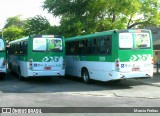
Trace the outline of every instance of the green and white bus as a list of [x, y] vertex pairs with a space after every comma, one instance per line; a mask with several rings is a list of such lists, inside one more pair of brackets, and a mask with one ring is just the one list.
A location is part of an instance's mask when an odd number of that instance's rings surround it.
[[11, 71], [17, 73], [20, 79], [24, 79], [23, 77], [27, 78], [28, 77], [50, 76], [64, 76], [65, 74], [65, 64], [64, 60], [65, 54], [65, 41], [63, 36], [55, 35], [34, 35], [26, 37], [16, 40], [12, 41], [8, 44], [10, 45], [9, 50], [9, 67]]
[[7, 73], [6, 64], [6, 50], [5, 46], [6, 46], [4, 41], [1, 37], [0, 40], [0, 78], [3, 79], [4, 79]]
[[94, 34], [79, 36], [68, 38], [66, 38], [66, 74], [83, 78], [84, 82], [89, 83], [90, 79], [102, 81], [106, 81], [126, 79], [130, 78], [151, 77], [153, 76], [153, 54], [152, 37], [151, 32], [150, 30], [142, 29], [128, 29], [124, 30], [113, 30], [102, 32], [98, 32]]

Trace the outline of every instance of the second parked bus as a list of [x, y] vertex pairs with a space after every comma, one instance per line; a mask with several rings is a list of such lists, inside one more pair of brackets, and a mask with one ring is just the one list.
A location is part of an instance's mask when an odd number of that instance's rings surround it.
[[128, 29], [126, 30], [113, 30], [102, 32], [100, 32], [93, 34], [68, 38], [66, 40], [66, 74], [75, 76], [80, 77], [82, 77], [85, 82], [89, 83], [90, 79], [92, 79], [102, 81], [118, 80], [122, 79], [133, 78], [148, 77], [152, 77], [153, 75], [153, 56], [152, 37], [151, 32], [150, 30], [142, 29]]

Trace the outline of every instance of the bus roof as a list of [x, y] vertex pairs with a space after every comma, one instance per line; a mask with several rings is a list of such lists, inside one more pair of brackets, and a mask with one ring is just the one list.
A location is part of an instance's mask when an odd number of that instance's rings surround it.
[[93, 33], [95, 34], [90, 34], [79, 36], [72, 37], [68, 38], [66, 38], [66, 41], [71, 41], [77, 39], [75, 40], [79, 40], [85, 38], [91, 38], [99, 36], [103, 36], [109, 34], [111, 34], [117, 31], [115, 30], [111, 30], [109, 31], [99, 32]]
[[26, 40], [30, 37], [29, 36], [19, 39], [9, 42], [9, 44], [15, 43], [21, 41], [22, 41]]
[[150, 32], [150, 30], [146, 29], [128, 29], [118, 30], [116, 29], [114, 30], [105, 31], [101, 32], [97, 32], [93, 34], [89, 34], [85, 35], [72, 37], [66, 38], [66, 41], [80, 40], [86, 38], [90, 38], [102, 36], [108, 35], [119, 32]]
[[43, 37], [52, 37], [61, 38], [63, 36], [57, 35], [44, 35], [38, 34], [40, 35], [32, 35], [22, 38], [9, 42], [9, 44], [15, 43], [20, 41], [24, 41], [30, 38], [34, 38]]

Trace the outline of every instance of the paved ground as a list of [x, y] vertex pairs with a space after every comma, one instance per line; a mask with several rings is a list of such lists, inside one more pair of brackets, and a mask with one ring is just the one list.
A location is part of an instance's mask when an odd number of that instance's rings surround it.
[[[119, 83], [105, 83], [93, 81], [93, 83], [88, 85], [83, 83], [80, 79], [72, 78], [68, 77], [62, 78], [53, 78], [52, 80], [48, 79], [46, 80], [42, 79], [33, 79], [26, 81], [19, 81], [15, 75], [8, 74], [6, 80], [0, 81], [0, 106], [3, 107], [15, 107], [13, 106], [22, 107], [20, 106], [27, 107], [25, 106], [32, 107], [70, 107], [108, 107], [146, 107], [144, 106], [151, 107], [156, 107], [160, 106], [160, 78], [159, 74], [154, 74], [154, 78], [150, 78], [132, 79], [124, 80]], [[91, 116], [102, 115], [107, 115], [105, 114], [78, 114], [81, 115]], [[121, 116], [127, 116], [130, 114], [121, 114]], [[118, 114], [108, 114], [111, 116], [115, 116]], [[67, 114], [74, 116], [76, 114]], [[59, 115], [67, 115], [65, 114], [56, 114]], [[152, 115], [143, 114], [146, 116]], [[54, 114], [49, 114], [51, 116]]]
[[145, 78], [133, 79], [130, 80], [134, 81], [141, 82], [141, 83], [150, 85], [160, 87], [160, 73], [156, 73], [156, 69], [154, 69], [154, 76], [151, 78]]

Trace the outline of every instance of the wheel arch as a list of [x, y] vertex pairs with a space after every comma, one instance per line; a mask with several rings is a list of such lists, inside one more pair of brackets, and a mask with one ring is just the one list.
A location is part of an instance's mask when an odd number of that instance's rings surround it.
[[82, 72], [85, 70], [88, 71], [89, 74], [89, 72], [87, 68], [86, 67], [82, 67], [81, 70], [81, 74], [82, 76]]

